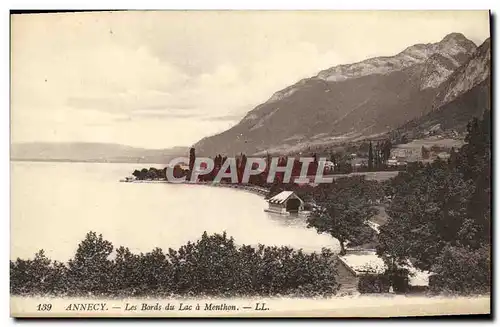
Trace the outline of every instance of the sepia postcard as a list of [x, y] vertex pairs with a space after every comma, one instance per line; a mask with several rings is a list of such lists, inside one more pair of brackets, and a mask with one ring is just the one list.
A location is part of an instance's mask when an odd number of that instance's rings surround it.
[[491, 65], [490, 12], [484, 11], [109, 11], [11, 14], [11, 137], [10, 308], [12, 317], [395, 317], [491, 314]]

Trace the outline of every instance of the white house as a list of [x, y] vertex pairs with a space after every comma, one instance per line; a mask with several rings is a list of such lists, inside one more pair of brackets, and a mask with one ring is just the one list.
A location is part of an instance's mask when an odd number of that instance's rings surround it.
[[[381, 258], [372, 250], [353, 250], [348, 252], [344, 255], [338, 257], [337, 268], [339, 276], [339, 281], [342, 285], [342, 289], [351, 291], [356, 289], [360, 278], [369, 275], [380, 275], [384, 273], [387, 267], [382, 258]], [[429, 282], [430, 272], [420, 270], [416, 268], [408, 261], [406, 267], [409, 271], [408, 280], [408, 285], [412, 291], [424, 288], [428, 288]]]
[[289, 215], [292, 213], [299, 213], [304, 210], [304, 201], [297, 196], [293, 191], [284, 191], [267, 200], [270, 208], [264, 210], [267, 212], [274, 213], [282, 215]]
[[396, 159], [391, 159], [387, 160], [387, 165], [390, 166], [397, 166], [398, 164], [398, 160]]

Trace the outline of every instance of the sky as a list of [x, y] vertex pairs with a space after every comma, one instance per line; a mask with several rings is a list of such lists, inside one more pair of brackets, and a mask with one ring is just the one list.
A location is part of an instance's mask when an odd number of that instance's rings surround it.
[[306, 12], [238, 11], [132, 11], [117, 12], [14, 15], [11, 19], [11, 142], [91, 142], [114, 143], [147, 148], [168, 148], [174, 146], [190, 146], [204, 137], [219, 133], [235, 125], [248, 112], [271, 97], [273, 93], [302, 79], [316, 75], [319, 71], [336, 65], [354, 63], [371, 57], [395, 55], [413, 44], [438, 42], [450, 32], [460, 32], [479, 46], [489, 35], [488, 11], [387, 12], [310, 11]]

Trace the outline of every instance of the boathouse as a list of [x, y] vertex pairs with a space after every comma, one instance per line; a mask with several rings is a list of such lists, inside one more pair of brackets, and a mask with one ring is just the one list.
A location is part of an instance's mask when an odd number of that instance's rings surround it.
[[297, 196], [293, 191], [284, 191], [267, 200], [270, 207], [264, 211], [283, 215], [298, 214], [304, 210], [304, 201]]

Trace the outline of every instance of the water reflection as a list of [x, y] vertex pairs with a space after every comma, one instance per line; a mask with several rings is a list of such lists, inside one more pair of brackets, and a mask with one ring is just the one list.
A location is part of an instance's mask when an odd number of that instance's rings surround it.
[[291, 213], [287, 216], [277, 214], [268, 212], [266, 212], [267, 215], [270, 220], [277, 224], [282, 225], [280, 226], [294, 227], [307, 228], [307, 225], [306, 218], [302, 216], [299, 216], [298, 213]]

